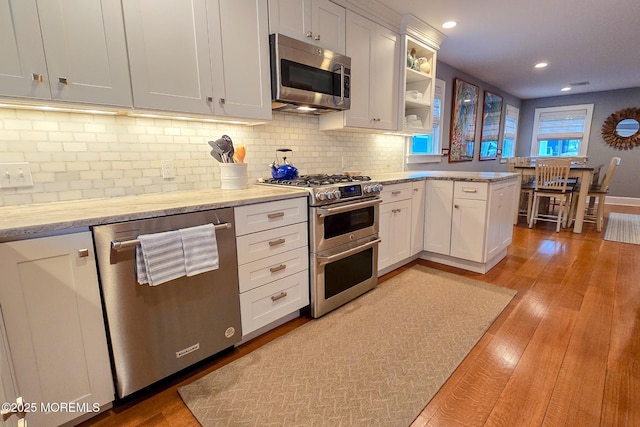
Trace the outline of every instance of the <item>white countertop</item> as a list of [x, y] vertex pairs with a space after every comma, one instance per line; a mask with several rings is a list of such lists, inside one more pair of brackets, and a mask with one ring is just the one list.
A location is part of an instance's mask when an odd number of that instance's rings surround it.
[[480, 172], [458, 171], [409, 171], [405, 172], [399, 172], [379, 174], [375, 174], [371, 176], [372, 180], [378, 181], [384, 184], [391, 184], [404, 182], [414, 180], [427, 179], [450, 180], [468, 181], [489, 182], [493, 182], [511, 179], [515, 179], [521, 174], [509, 172]]
[[149, 194], [98, 199], [78, 200], [74, 201], [0, 207], [0, 239], [8, 240], [36, 233], [45, 233], [147, 218], [236, 206], [297, 197], [305, 197], [309, 194], [305, 190], [257, 185], [251, 185], [245, 190], [225, 190], [217, 189]]

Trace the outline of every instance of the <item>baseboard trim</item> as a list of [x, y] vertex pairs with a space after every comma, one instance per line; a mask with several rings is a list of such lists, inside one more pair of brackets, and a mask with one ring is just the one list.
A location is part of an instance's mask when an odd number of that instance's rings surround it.
[[612, 205], [633, 206], [640, 206], [640, 198], [623, 197], [615, 196], [606, 196], [605, 201], [605, 205]]

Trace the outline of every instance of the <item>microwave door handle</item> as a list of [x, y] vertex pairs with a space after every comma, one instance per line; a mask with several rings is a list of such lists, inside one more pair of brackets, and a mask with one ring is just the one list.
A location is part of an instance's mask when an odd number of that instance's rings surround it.
[[340, 71], [340, 101], [335, 104], [338, 105], [343, 105], [345, 100], [344, 86], [345, 82], [345, 68], [344, 64], [338, 64], [334, 71]]

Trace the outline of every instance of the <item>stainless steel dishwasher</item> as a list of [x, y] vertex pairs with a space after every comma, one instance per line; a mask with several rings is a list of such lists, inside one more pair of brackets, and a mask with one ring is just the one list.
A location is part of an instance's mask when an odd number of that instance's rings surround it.
[[[104, 307], [107, 321], [117, 396], [122, 398], [238, 343], [242, 336], [241, 327], [235, 235], [232, 208], [221, 209], [97, 226], [93, 228]], [[155, 286], [137, 284], [135, 269], [135, 249], [139, 235], [182, 229], [209, 223], [215, 224], [219, 259], [219, 269], [188, 277], [183, 277]]]

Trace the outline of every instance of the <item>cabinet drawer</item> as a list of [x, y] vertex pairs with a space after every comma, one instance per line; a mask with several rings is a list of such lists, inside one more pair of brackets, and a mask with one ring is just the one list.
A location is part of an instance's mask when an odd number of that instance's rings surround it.
[[236, 235], [238, 236], [301, 222], [307, 222], [307, 209], [308, 203], [305, 197], [290, 199], [264, 203], [242, 206], [235, 208], [234, 212]]
[[406, 183], [396, 184], [385, 186], [384, 187], [381, 193], [382, 203], [385, 203], [400, 200], [404, 200], [412, 198], [412, 185], [411, 181]]
[[298, 273], [270, 283], [240, 294], [241, 315], [243, 335], [246, 335], [309, 304], [309, 284], [308, 269]]
[[454, 189], [454, 198], [472, 199], [479, 200], [487, 200], [488, 188], [488, 183], [484, 182], [465, 182], [459, 181], [455, 182]]
[[236, 240], [237, 246], [238, 264], [241, 265], [302, 247], [308, 248], [308, 229], [306, 221], [284, 227], [277, 228], [260, 232], [237, 237]]
[[241, 293], [258, 287], [265, 284], [299, 272], [308, 269], [309, 261], [309, 252], [307, 246], [245, 264], [240, 266], [238, 270], [239, 274], [239, 289]]

